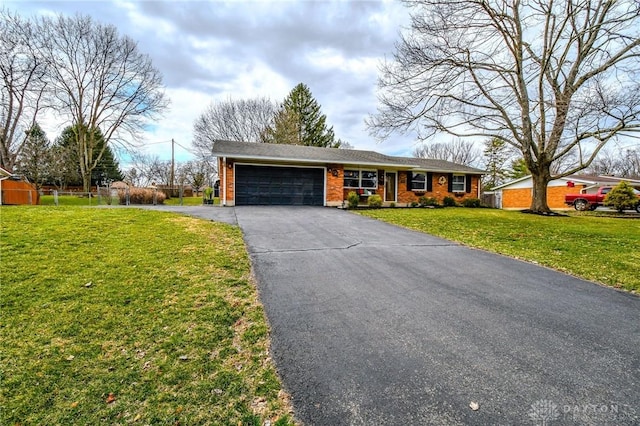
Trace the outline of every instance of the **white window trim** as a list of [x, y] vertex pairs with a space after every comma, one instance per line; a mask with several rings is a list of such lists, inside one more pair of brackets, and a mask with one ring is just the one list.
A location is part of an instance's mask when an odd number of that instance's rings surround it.
[[[350, 168], [346, 168], [345, 167], [344, 172], [351, 171], [357, 171], [358, 173], [358, 185], [360, 185], [356, 187], [350, 186], [344, 186], [344, 177], [343, 180], [343, 188], [354, 189], [377, 189], [378, 187], [378, 172], [377, 170], [369, 169], [360, 169]], [[376, 186], [370, 187], [363, 187], [362, 184], [362, 172], [372, 172], [376, 174], [375, 185]], [[354, 178], [349, 178], [352, 179]]]
[[[415, 170], [410, 172], [412, 173], [411, 177], [411, 191], [416, 192], [427, 192], [427, 188], [428, 186], [427, 182], [428, 176], [428, 172], [426, 171], [419, 170]], [[420, 189], [413, 188], [413, 173], [420, 174], [425, 174], [424, 187]]]
[[[464, 174], [453, 174], [452, 181], [452, 192], [455, 193], [462, 193], [466, 192], [466, 175]], [[462, 185], [462, 189], [460, 190], [456, 190], [453, 186], [456, 184], [455, 179], [457, 177], [461, 177], [463, 178]]]

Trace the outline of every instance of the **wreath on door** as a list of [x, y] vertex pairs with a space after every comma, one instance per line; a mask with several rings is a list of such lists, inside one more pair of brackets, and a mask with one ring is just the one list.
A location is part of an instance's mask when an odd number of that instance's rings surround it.
[[440, 179], [439, 177], [438, 181], [440, 185], [445, 185], [447, 182], [447, 180], [445, 176], [440, 176]]

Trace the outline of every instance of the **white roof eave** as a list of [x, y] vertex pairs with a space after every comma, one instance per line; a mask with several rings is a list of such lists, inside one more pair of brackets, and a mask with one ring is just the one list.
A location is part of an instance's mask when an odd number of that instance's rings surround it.
[[445, 173], [478, 174], [482, 174], [486, 172], [480, 171], [476, 172], [441, 169], [430, 169], [417, 165], [359, 161], [339, 161], [328, 159], [307, 159], [279, 157], [263, 156], [235, 154], [215, 153], [213, 154], [218, 157], [227, 157], [236, 160], [245, 160], [262, 161], [279, 162], [296, 163], [319, 164], [329, 164], [333, 163], [347, 165], [358, 166], [383, 167], [400, 169], [405, 170], [439, 172]]

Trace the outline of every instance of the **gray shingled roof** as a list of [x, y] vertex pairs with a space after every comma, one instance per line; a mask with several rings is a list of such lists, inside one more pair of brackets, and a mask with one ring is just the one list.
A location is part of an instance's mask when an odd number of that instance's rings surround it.
[[343, 164], [359, 166], [391, 167], [405, 169], [414, 169], [444, 172], [459, 172], [479, 174], [485, 173], [482, 170], [447, 161], [408, 157], [389, 156], [372, 151], [344, 149], [312, 147], [295, 145], [238, 142], [217, 140], [213, 146], [213, 155], [219, 157], [229, 157], [234, 159], [272, 161], [332, 164]]

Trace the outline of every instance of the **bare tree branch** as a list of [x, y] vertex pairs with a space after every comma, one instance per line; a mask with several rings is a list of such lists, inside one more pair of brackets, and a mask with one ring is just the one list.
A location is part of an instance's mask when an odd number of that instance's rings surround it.
[[382, 64], [381, 71], [378, 113], [367, 120], [371, 133], [382, 140], [395, 132], [415, 132], [422, 141], [442, 132], [460, 137], [481, 136], [504, 141], [521, 151], [534, 180], [533, 211], [549, 211], [546, 201], [546, 185], [551, 180], [583, 169], [589, 165], [608, 142], [640, 131], [640, 2], [629, 0], [598, 0], [568, 1], [532, 0], [527, 2], [503, 0], [417, 0], [404, 2], [412, 11], [411, 26], [398, 42], [393, 60]]
[[[168, 104], [163, 91], [161, 74], [153, 66], [149, 57], [138, 51], [137, 44], [126, 36], [120, 36], [114, 26], [98, 24], [87, 16], [65, 17], [61, 15], [54, 18], [45, 17], [38, 20], [38, 30], [44, 37], [45, 42], [38, 52], [49, 66], [49, 79], [54, 98], [52, 106], [62, 117], [68, 117], [74, 125], [78, 125], [77, 140], [81, 171], [85, 192], [89, 190], [91, 171], [96, 167], [109, 143], [129, 146], [133, 143], [127, 136], [136, 138], [151, 119], [156, 119]], [[92, 129], [100, 129], [106, 143], [96, 156], [92, 151], [98, 146]]]
[[38, 46], [42, 39], [32, 23], [4, 9], [0, 9], [0, 73], [2, 89], [0, 93], [0, 165], [7, 169], [12, 170], [16, 164], [17, 158], [27, 140], [26, 132], [34, 126], [38, 113], [42, 107], [42, 100], [46, 87], [45, 77], [47, 70], [46, 65], [36, 53]]
[[220, 102], [212, 102], [196, 120], [194, 124], [194, 136], [193, 145], [197, 150], [200, 158], [205, 159], [211, 156], [212, 145], [215, 140], [224, 140], [248, 142], [263, 142], [264, 131], [271, 123], [278, 106], [267, 98], [242, 99], [236, 100], [230, 99]]

